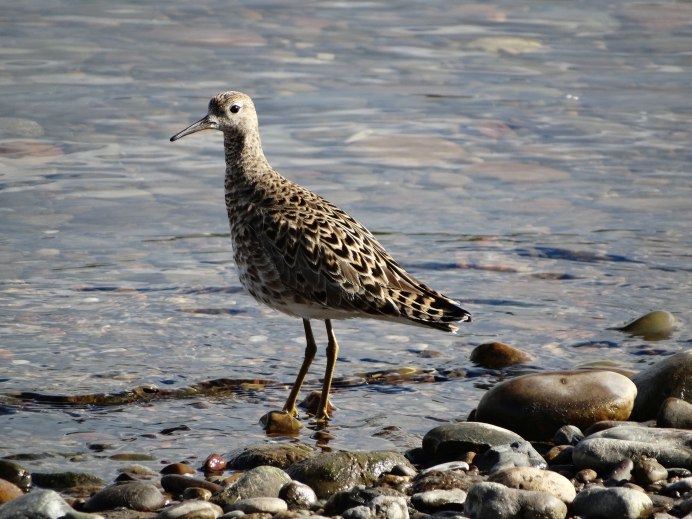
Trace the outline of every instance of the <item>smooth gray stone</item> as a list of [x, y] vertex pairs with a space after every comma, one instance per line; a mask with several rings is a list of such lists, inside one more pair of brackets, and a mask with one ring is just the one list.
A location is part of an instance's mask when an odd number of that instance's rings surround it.
[[422, 446], [426, 456], [439, 462], [454, 461], [461, 455], [470, 451], [481, 453], [494, 446], [506, 444], [516, 441], [524, 440], [518, 434], [497, 426], [480, 422], [459, 422], [436, 427], [427, 432], [422, 441]]
[[258, 513], [267, 513], [274, 514], [287, 511], [288, 509], [286, 502], [280, 498], [274, 497], [255, 497], [238, 500], [228, 507], [226, 511], [240, 510], [247, 514]]
[[523, 440], [514, 442], [510, 444], [494, 446], [479, 456], [474, 460], [474, 464], [482, 471], [490, 473], [503, 469], [513, 467], [529, 467], [546, 468], [547, 464], [545, 460], [533, 447], [529, 442]]
[[473, 485], [470, 489], [467, 496], [464, 513], [476, 519], [512, 519], [519, 518], [564, 519], [567, 514], [567, 506], [564, 502], [552, 495], [544, 492], [525, 490], [511, 489], [499, 483], [485, 482]]
[[67, 516], [73, 519], [104, 519], [99, 515], [78, 512], [68, 505], [62, 497], [56, 492], [52, 490], [34, 490], [5, 504], [0, 507], [0, 519], [61, 519]]
[[193, 517], [196, 519], [215, 519], [222, 515], [222, 510], [219, 506], [209, 502], [200, 500], [191, 500], [176, 504], [166, 508], [157, 515], [156, 519], [187, 519]]
[[161, 493], [157, 487], [150, 483], [138, 482], [130, 482], [128, 483], [108, 486], [95, 494], [84, 504], [84, 510], [92, 512], [109, 510], [122, 507], [138, 511], [153, 511], [163, 507], [166, 503], [166, 499]]
[[212, 497], [210, 501], [220, 506], [226, 511], [231, 510], [233, 504], [242, 499], [257, 497], [278, 497], [280, 491], [283, 486], [292, 480], [283, 470], [276, 467], [268, 466], [259, 466], [244, 472], [241, 477], [228, 486], [217, 492]]
[[594, 487], [584, 489], [578, 493], [571, 506], [571, 510], [574, 515], [588, 517], [606, 517], [610, 519], [636, 519], [649, 517], [653, 510], [653, 504], [650, 498], [644, 493], [634, 489], [621, 487], [610, 488]]
[[657, 363], [633, 376], [632, 380], [638, 389], [630, 419], [636, 421], [644, 421], [656, 418], [662, 404], [669, 397], [678, 398], [692, 404], [692, 348], [665, 358]]
[[415, 494], [411, 498], [411, 503], [417, 510], [430, 513], [442, 510], [455, 510], [462, 511], [466, 500], [467, 494], [464, 490], [458, 489], [453, 489], [447, 490], [440, 489], [436, 490], [432, 490]]
[[576, 493], [574, 486], [567, 478], [553, 471], [531, 467], [514, 467], [501, 470], [494, 473], [487, 479], [490, 481], [500, 483], [508, 487], [519, 489], [546, 492], [556, 497], [569, 505], [574, 500]]

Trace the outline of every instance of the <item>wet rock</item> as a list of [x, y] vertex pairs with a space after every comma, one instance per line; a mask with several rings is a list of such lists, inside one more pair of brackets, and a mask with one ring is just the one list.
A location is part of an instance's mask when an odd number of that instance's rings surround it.
[[33, 483], [39, 487], [60, 490], [64, 490], [71, 489], [75, 490], [80, 489], [101, 489], [106, 483], [100, 478], [91, 474], [78, 472], [67, 471], [67, 472], [44, 473], [34, 472], [32, 475]]
[[675, 354], [662, 360], [650, 367], [634, 375], [632, 379], [637, 388], [637, 394], [631, 416], [632, 420], [641, 421], [655, 419], [663, 402], [670, 397], [682, 399], [692, 404], [692, 349]]
[[61, 519], [65, 518], [76, 519], [103, 519], [102, 516], [78, 512], [68, 505], [62, 497], [56, 492], [52, 490], [47, 490], [37, 489], [27, 494], [23, 495], [0, 507], [0, 519]]
[[571, 510], [574, 515], [588, 517], [602, 517], [622, 519], [636, 519], [649, 517], [653, 511], [653, 503], [647, 495], [639, 491], [628, 488], [605, 488], [593, 486], [581, 491], [572, 503]]
[[283, 486], [292, 480], [287, 473], [277, 467], [265, 466], [260, 466], [249, 470], [244, 473], [237, 479], [228, 486], [223, 488], [212, 496], [211, 502], [219, 505], [226, 511], [235, 503], [240, 500], [257, 497], [278, 497], [280, 491]]
[[490, 473], [506, 468], [515, 467], [535, 467], [540, 469], [545, 468], [547, 464], [544, 459], [533, 447], [529, 442], [523, 440], [514, 442], [510, 444], [500, 445], [492, 447], [475, 459], [475, 465], [482, 471]]
[[175, 463], [164, 466], [159, 473], [164, 474], [174, 474], [178, 475], [191, 474], [195, 474], [196, 470], [188, 464], [180, 463]]
[[166, 503], [166, 499], [161, 493], [157, 487], [149, 483], [139, 482], [129, 482], [124, 484], [108, 486], [94, 495], [84, 504], [84, 511], [95, 512], [109, 510], [122, 507], [138, 511], [153, 511], [163, 507]]
[[294, 510], [309, 510], [317, 501], [317, 497], [313, 489], [307, 485], [297, 481], [291, 481], [283, 486], [280, 490], [278, 497], [286, 501], [289, 509]]
[[168, 507], [161, 511], [156, 517], [156, 519], [216, 519], [223, 514], [222, 508], [214, 504], [204, 501], [185, 501], [187, 502], [178, 503]]
[[27, 492], [31, 486], [32, 480], [30, 472], [20, 465], [12, 461], [8, 460], [0, 459], [0, 478], [10, 482], [14, 484], [22, 490], [22, 491]]
[[692, 469], [692, 432], [688, 430], [651, 428], [625, 425], [608, 429], [592, 434], [575, 447], [573, 453], [573, 460], [576, 466], [582, 468], [593, 468], [599, 471], [607, 471], [612, 469], [625, 458], [636, 460], [644, 456], [654, 458], [665, 467], [679, 467]]
[[371, 503], [381, 497], [402, 497], [400, 493], [392, 489], [386, 488], [369, 488], [359, 485], [351, 489], [334, 493], [326, 502], [324, 508], [325, 514], [329, 516], [340, 515], [350, 509], [360, 506], [365, 506], [371, 509]]
[[485, 479], [475, 474], [469, 474], [463, 471], [451, 470], [444, 471], [432, 471], [419, 474], [412, 482], [411, 492], [414, 494], [435, 490], [449, 490], [458, 489], [466, 491], [474, 484]]
[[634, 469], [633, 473], [637, 482], [646, 487], [646, 486], [656, 482], [666, 480], [668, 476], [668, 470], [656, 460], [656, 459], [644, 456], [634, 461]]
[[434, 513], [440, 511], [450, 510], [457, 511], [463, 511], [467, 495], [466, 491], [459, 489], [454, 489], [450, 490], [432, 490], [411, 495], [411, 504], [419, 511], [429, 513]]
[[563, 501], [547, 493], [527, 490], [512, 489], [498, 483], [490, 482], [484, 482], [472, 486], [467, 496], [465, 507], [465, 513], [476, 519], [513, 519], [519, 517], [534, 517], [544, 519], [564, 519], [567, 514], [567, 506]]
[[131, 453], [126, 452], [122, 453], [117, 453], [110, 456], [109, 459], [117, 461], [156, 461], [156, 457], [152, 455], [143, 453]]
[[675, 318], [670, 312], [658, 310], [646, 314], [617, 329], [630, 335], [642, 337], [646, 340], [659, 340], [669, 338], [677, 326], [677, 322]]
[[366, 485], [374, 483], [382, 475], [391, 471], [395, 465], [402, 465], [413, 468], [403, 455], [395, 452], [383, 451], [373, 451], [371, 452], [338, 452], [326, 453], [316, 457], [306, 459], [289, 467], [286, 471], [291, 477], [308, 485], [315, 490], [318, 497], [326, 498], [337, 492], [347, 489], [360, 484]]
[[23, 495], [24, 494], [21, 489], [14, 484], [10, 482], [0, 478], [0, 504], [3, 504]]
[[285, 412], [279, 411], [272, 411], [267, 413], [260, 418], [260, 423], [267, 434], [283, 435], [292, 436], [297, 436], [300, 430], [303, 426], [301, 422], [292, 416]]
[[584, 433], [577, 427], [573, 425], [567, 425], [560, 427], [553, 437], [553, 442], [557, 445], [575, 445], [581, 441], [584, 437]]
[[202, 479], [195, 478], [174, 474], [166, 474], [161, 479], [161, 485], [166, 491], [175, 496], [182, 495], [188, 488], [199, 488], [211, 491], [212, 493], [217, 492], [223, 488], [222, 486], [216, 483]]
[[692, 404], [678, 398], [667, 398], [660, 407], [657, 417], [657, 426], [664, 427], [686, 429], [692, 429]]
[[482, 367], [493, 369], [498, 369], [509, 366], [524, 363], [534, 359], [530, 355], [518, 349], [500, 342], [483, 343], [473, 349], [470, 356], [470, 360]]
[[488, 479], [488, 481], [499, 483], [511, 488], [544, 492], [548, 493], [556, 497], [568, 505], [574, 500], [576, 493], [574, 486], [568, 479], [558, 473], [533, 467], [516, 467], [512, 468], [503, 469], [492, 474]]
[[477, 406], [476, 419], [510, 429], [528, 439], [548, 439], [563, 425], [574, 425], [582, 429], [600, 420], [624, 420], [629, 417], [636, 394], [636, 387], [627, 377], [611, 371], [567, 371], [529, 374], [502, 382], [485, 393]]
[[482, 452], [493, 446], [506, 444], [523, 439], [514, 432], [490, 424], [478, 422], [461, 422], [438, 426], [427, 432], [422, 441], [423, 451], [428, 458], [438, 462], [453, 461], [469, 451]]
[[228, 468], [245, 470], [264, 465], [267, 466], [272, 466], [284, 469], [293, 464], [313, 456], [317, 453], [316, 449], [303, 443], [286, 442], [276, 443], [259, 442], [242, 448], [233, 450], [224, 456], [227, 461]]
[[287, 503], [282, 499], [275, 497], [257, 497], [238, 500], [224, 510], [229, 511], [239, 510], [247, 514], [260, 513], [265, 513], [274, 514], [287, 511], [288, 510]]
[[[212, 472], [218, 472], [222, 471], [226, 468], [227, 462], [221, 455], [214, 453], [207, 457], [203, 465], [202, 469], [205, 473]], [[268, 464], [267, 462], [263, 464]]]

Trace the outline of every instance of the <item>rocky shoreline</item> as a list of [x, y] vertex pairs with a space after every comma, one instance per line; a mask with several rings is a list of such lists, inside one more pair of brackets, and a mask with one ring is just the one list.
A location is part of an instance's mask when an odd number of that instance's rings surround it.
[[0, 507], [0, 518], [160, 518], [253, 518], [343, 517], [347, 519], [504, 518], [669, 518], [692, 517], [692, 351], [685, 351], [664, 359], [631, 377], [608, 370], [586, 370], [530, 374], [502, 381], [486, 393], [468, 421], [439, 425], [426, 433], [419, 447], [403, 452], [331, 452], [288, 438], [267, 440], [221, 455], [211, 453], [202, 468], [176, 462], [157, 472], [137, 464], [123, 469], [112, 485], [91, 474], [74, 472], [30, 473], [16, 460], [0, 459]]

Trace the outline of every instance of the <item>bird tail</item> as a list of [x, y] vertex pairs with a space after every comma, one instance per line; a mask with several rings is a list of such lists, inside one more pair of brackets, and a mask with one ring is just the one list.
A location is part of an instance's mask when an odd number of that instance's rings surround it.
[[401, 317], [411, 324], [429, 327], [451, 332], [459, 329], [453, 322], [471, 322], [471, 314], [461, 307], [459, 303], [425, 286], [423, 291], [417, 293], [402, 289], [390, 289], [390, 300], [395, 304]]

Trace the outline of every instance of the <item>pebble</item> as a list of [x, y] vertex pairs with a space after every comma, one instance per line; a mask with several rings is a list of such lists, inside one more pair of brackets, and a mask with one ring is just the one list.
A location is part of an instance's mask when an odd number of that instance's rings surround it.
[[14, 484], [24, 492], [28, 491], [32, 484], [32, 478], [30, 472], [20, 465], [10, 460], [0, 459], [0, 479], [3, 479]]
[[156, 517], [156, 519], [217, 519], [223, 512], [220, 506], [204, 501], [185, 501], [187, 502], [178, 503], [165, 508]]
[[23, 495], [0, 507], [0, 519], [61, 519], [65, 518], [76, 519], [104, 519], [100, 515], [78, 512], [73, 509], [58, 493], [53, 490], [45, 489], [37, 489], [27, 494]]
[[439, 462], [454, 461], [468, 451], [483, 452], [492, 447], [522, 440], [521, 436], [509, 430], [490, 424], [479, 422], [459, 422], [439, 426], [434, 428], [426, 433], [422, 442], [423, 451], [428, 458]]
[[516, 467], [529, 467], [546, 468], [547, 464], [543, 457], [539, 454], [529, 442], [522, 440], [508, 444], [495, 446], [489, 449], [484, 453], [476, 458], [475, 464], [480, 470], [491, 473], [505, 468]]
[[635, 384], [626, 376], [610, 371], [585, 370], [538, 373], [515, 377], [498, 384], [484, 394], [477, 407], [475, 418], [480, 421], [491, 423], [512, 430], [527, 439], [537, 440], [551, 438], [557, 429], [565, 425], [574, 425], [583, 429], [600, 420], [626, 420], [630, 415], [637, 392]]
[[658, 427], [663, 427], [687, 429], [692, 429], [692, 404], [681, 399], [677, 398], [669, 397], [663, 403], [660, 408], [656, 418]]
[[197, 473], [195, 469], [189, 465], [182, 463], [175, 463], [164, 466], [159, 473], [164, 474], [173, 474], [178, 475], [193, 474]]
[[23, 495], [22, 490], [14, 484], [10, 482], [0, 478], [0, 504], [3, 504]]
[[559, 499], [548, 493], [528, 490], [521, 490], [509, 488], [501, 484], [492, 482], [474, 484], [469, 491], [465, 505], [465, 513], [476, 519], [513, 519], [519, 517], [532, 517], [544, 519], [564, 519], [567, 514], [567, 505]]
[[557, 445], [575, 445], [581, 441], [584, 437], [584, 433], [577, 427], [573, 425], [564, 425], [558, 429], [553, 437], [553, 442]]
[[377, 481], [380, 476], [391, 471], [394, 466], [401, 465], [413, 468], [408, 460], [401, 453], [386, 451], [373, 451], [369, 452], [332, 452], [309, 458], [294, 464], [286, 470], [291, 478], [302, 482], [313, 488], [319, 498], [327, 498], [335, 493], [352, 487], [356, 485], [370, 485]]
[[222, 507], [227, 512], [233, 504], [242, 499], [258, 497], [278, 497], [280, 491], [283, 486], [292, 480], [287, 473], [277, 467], [265, 466], [259, 466], [245, 472], [238, 478], [212, 496], [210, 501]]
[[161, 479], [161, 486], [168, 492], [175, 496], [181, 495], [189, 488], [205, 489], [213, 493], [220, 491], [223, 487], [216, 483], [209, 481], [192, 477], [174, 474], [166, 474]]
[[91, 497], [84, 505], [84, 511], [94, 512], [110, 510], [116, 508], [122, 507], [138, 511], [154, 511], [164, 506], [167, 500], [161, 493], [157, 487], [150, 483], [138, 482], [130, 482], [117, 485], [108, 486]]
[[225, 508], [225, 512], [239, 510], [247, 514], [260, 513], [265, 513], [274, 514], [287, 511], [288, 509], [287, 503], [284, 500], [277, 497], [256, 497], [252, 498], [241, 499], [229, 506]]
[[574, 500], [576, 493], [574, 486], [567, 478], [555, 472], [548, 470], [531, 467], [515, 467], [500, 470], [490, 475], [488, 481], [500, 483], [508, 487], [518, 489], [539, 491], [548, 493], [556, 497], [568, 505]]
[[599, 471], [606, 471], [611, 470], [625, 458], [635, 460], [643, 456], [652, 457], [666, 467], [678, 467], [692, 469], [692, 431], [677, 429], [667, 429], [643, 427], [639, 426], [624, 425], [597, 432], [587, 437], [574, 448], [572, 459], [578, 468], [593, 468]]
[[669, 312], [661, 310], [657, 310], [646, 314], [617, 329], [630, 335], [642, 337], [646, 340], [659, 340], [669, 338], [677, 326], [677, 322], [674, 316]]
[[185, 489], [182, 494], [182, 500], [198, 500], [209, 501], [212, 495], [211, 491], [205, 488], [195, 487], [191, 487]]
[[634, 463], [630, 458], [625, 458], [618, 463], [613, 469], [606, 480], [606, 486], [620, 486], [625, 483], [630, 481], [632, 478], [632, 472], [634, 468]]
[[668, 470], [654, 458], [644, 456], [634, 461], [634, 476], [637, 481], [644, 486], [668, 479]]
[[402, 497], [400, 493], [394, 490], [387, 488], [369, 488], [361, 485], [357, 485], [349, 490], [337, 492], [328, 499], [324, 506], [324, 513], [329, 516], [340, 515], [350, 509], [361, 506], [365, 506], [372, 509], [371, 503], [381, 497]]
[[467, 495], [466, 491], [459, 489], [454, 489], [450, 490], [432, 490], [411, 495], [411, 504], [418, 510], [423, 512], [432, 513], [444, 510], [453, 510], [462, 511]]
[[615, 519], [636, 519], [648, 517], [653, 513], [653, 504], [651, 500], [646, 494], [636, 490], [621, 487], [607, 488], [593, 486], [585, 489], [578, 493], [571, 506], [571, 510], [574, 515], [588, 517], [604, 517]]
[[656, 419], [660, 409], [665, 400], [670, 397], [681, 399], [692, 404], [692, 349], [687, 350], [667, 357], [648, 368], [634, 375], [632, 379], [637, 388], [637, 394], [630, 420], [643, 421]]
[[470, 355], [470, 360], [480, 366], [491, 369], [498, 369], [531, 361], [533, 357], [526, 353], [516, 348], [500, 342], [492, 342], [481, 344], [473, 349]]
[[287, 483], [280, 489], [278, 497], [284, 500], [287, 504], [289, 509], [293, 510], [298, 509], [309, 509], [313, 507], [317, 501], [317, 496], [313, 489], [307, 485], [297, 481], [291, 481]]
[[210, 472], [217, 472], [222, 471], [227, 467], [227, 462], [220, 454], [214, 453], [207, 457], [203, 465], [202, 469], [205, 473]]

